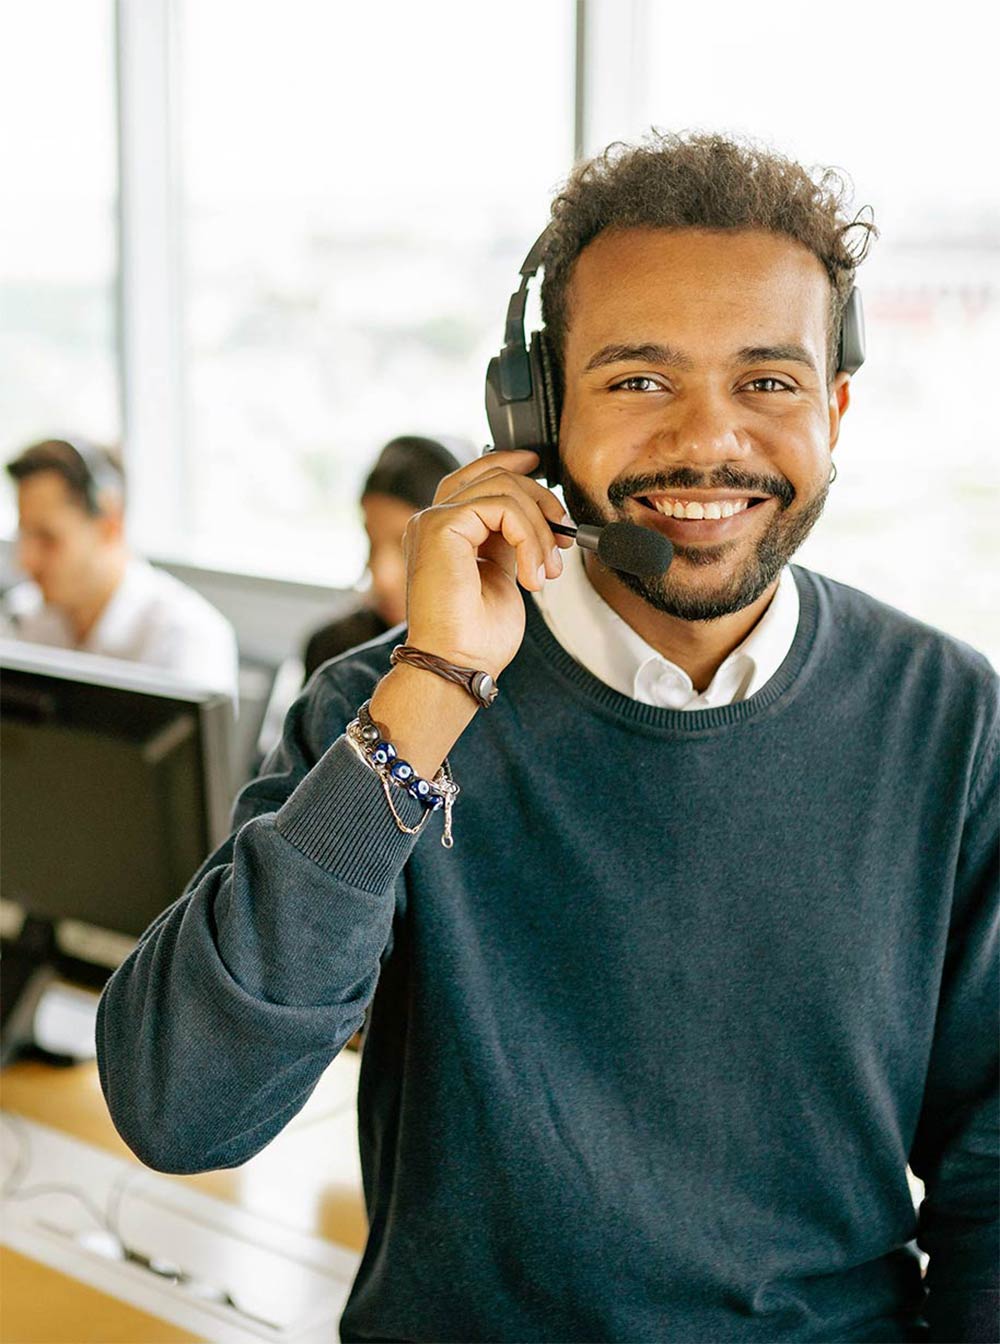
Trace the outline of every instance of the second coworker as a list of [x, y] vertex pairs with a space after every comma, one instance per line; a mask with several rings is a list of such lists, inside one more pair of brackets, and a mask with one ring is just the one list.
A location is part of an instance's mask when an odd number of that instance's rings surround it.
[[[364, 483], [360, 502], [369, 548], [367, 569], [371, 587], [364, 603], [315, 631], [308, 639], [303, 656], [306, 680], [324, 662], [381, 634], [405, 620], [406, 577], [402, 541], [412, 514], [431, 505], [441, 479], [458, 468], [461, 462], [443, 440], [411, 435], [391, 439], [382, 449]], [[452, 439], [452, 446], [466, 461], [472, 454], [471, 447]]]

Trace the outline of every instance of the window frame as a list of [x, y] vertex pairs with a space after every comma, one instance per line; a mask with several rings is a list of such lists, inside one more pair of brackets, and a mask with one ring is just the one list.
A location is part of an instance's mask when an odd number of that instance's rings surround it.
[[[183, 367], [182, 188], [175, 111], [179, 38], [175, 0], [115, 0], [118, 159], [119, 175], [117, 322], [122, 439], [129, 479], [128, 533], [137, 548], [161, 561], [199, 565], [197, 546], [185, 538], [185, 501], [192, 478]], [[618, 80], [608, 76], [624, 58], [630, 70], [641, 59], [640, 26], [647, 0], [575, 0], [573, 143], [576, 161], [594, 150], [593, 137], [599, 124], [588, 111], [595, 98], [604, 118], [621, 97]]]

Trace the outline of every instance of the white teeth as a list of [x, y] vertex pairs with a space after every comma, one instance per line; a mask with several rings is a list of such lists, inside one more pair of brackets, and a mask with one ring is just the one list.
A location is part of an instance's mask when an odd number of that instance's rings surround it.
[[651, 501], [656, 509], [663, 515], [680, 519], [717, 519], [730, 517], [745, 510], [750, 505], [747, 499], [714, 501], [703, 504], [699, 502], [685, 502], [669, 499], [656, 499]]

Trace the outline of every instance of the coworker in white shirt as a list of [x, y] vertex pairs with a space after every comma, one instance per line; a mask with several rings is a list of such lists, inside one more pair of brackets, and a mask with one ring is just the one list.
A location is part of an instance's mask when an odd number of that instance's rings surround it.
[[158, 667], [201, 687], [224, 692], [236, 700], [238, 671], [237, 643], [231, 625], [205, 599], [173, 577], [130, 553], [124, 534], [124, 476], [114, 455], [85, 441], [53, 439], [29, 447], [5, 468], [17, 485], [19, 520], [16, 563], [31, 581], [16, 586], [5, 598], [5, 635], [31, 642], [74, 649]]

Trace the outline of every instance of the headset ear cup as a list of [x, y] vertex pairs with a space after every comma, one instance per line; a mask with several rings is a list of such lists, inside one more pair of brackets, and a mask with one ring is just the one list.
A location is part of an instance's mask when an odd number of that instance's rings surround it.
[[524, 383], [529, 395], [513, 398], [508, 396], [503, 377], [503, 354], [490, 360], [486, 381], [486, 410], [495, 450], [528, 449], [539, 453], [539, 465], [531, 474], [538, 477], [544, 474], [545, 455], [544, 430], [539, 411], [540, 402], [536, 393], [540, 386], [539, 377], [535, 370], [533, 357], [522, 346], [521, 353], [524, 364]]
[[854, 375], [864, 362], [866, 351], [864, 316], [860, 292], [853, 287], [845, 304], [841, 319], [838, 349], [837, 372], [845, 372]]
[[530, 348], [533, 388], [538, 424], [542, 473], [550, 486], [558, 483], [559, 473], [558, 443], [560, 408], [558, 377], [550, 343], [544, 329], [533, 333]]

